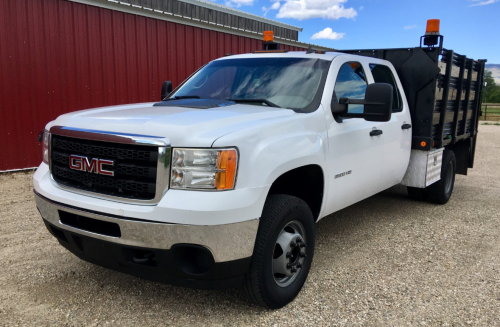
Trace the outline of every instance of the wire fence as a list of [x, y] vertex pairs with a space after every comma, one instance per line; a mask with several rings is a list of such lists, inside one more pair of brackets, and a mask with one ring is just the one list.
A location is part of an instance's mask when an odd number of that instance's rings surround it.
[[480, 120], [489, 121], [500, 121], [500, 103], [496, 103], [496, 104], [492, 103], [488, 104], [488, 103], [484, 104], [483, 102], [482, 107], [482, 114], [480, 118]]

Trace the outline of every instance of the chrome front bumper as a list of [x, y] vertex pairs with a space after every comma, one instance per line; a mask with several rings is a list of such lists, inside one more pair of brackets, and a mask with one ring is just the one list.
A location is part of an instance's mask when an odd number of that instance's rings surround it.
[[[216, 263], [230, 261], [245, 258], [252, 256], [256, 236], [259, 223], [259, 219], [255, 219], [237, 223], [220, 225], [190, 225], [159, 223], [123, 217], [109, 216], [95, 212], [91, 212], [57, 203], [39, 195], [35, 192], [36, 205], [43, 219], [55, 226], [68, 231], [98, 239], [119, 244], [154, 249], [169, 249], [176, 244], [194, 244], [203, 246], [210, 250]], [[60, 221], [59, 210], [80, 216], [118, 224], [121, 233], [121, 237], [114, 237], [91, 232], [64, 224]]]

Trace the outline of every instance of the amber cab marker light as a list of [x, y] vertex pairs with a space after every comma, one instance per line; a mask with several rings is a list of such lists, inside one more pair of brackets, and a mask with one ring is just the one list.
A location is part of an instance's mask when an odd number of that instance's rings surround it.
[[356, 70], [360, 65], [360, 64], [356, 62], [353, 62], [349, 63], [349, 66], [354, 70]]
[[428, 144], [424, 141], [423, 141], [420, 143], [421, 147], [424, 147]]
[[440, 30], [440, 20], [438, 19], [429, 19], [427, 22], [426, 32], [425, 35], [439, 35], [440, 33], [439, 28]]
[[263, 34], [263, 41], [266, 42], [273, 42], [274, 40], [274, 32], [272, 31], [264, 31]]

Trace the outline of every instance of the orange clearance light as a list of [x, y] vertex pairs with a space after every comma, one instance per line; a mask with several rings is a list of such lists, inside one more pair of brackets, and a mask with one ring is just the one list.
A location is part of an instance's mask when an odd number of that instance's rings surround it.
[[215, 185], [218, 190], [230, 189], [234, 188], [234, 182], [236, 173], [237, 159], [237, 154], [236, 150], [233, 149], [229, 150], [224, 150], [220, 152], [217, 163], [218, 172], [216, 175], [216, 181]]
[[263, 34], [263, 41], [266, 42], [273, 42], [274, 40], [274, 32], [272, 31], [264, 31]]
[[349, 65], [353, 70], [356, 70], [358, 68], [360, 64], [356, 62], [350, 62]]
[[440, 20], [438, 19], [429, 19], [427, 22], [426, 32], [425, 35], [439, 35], [440, 24]]
[[423, 141], [420, 143], [421, 147], [424, 147], [428, 144], [424, 141]]

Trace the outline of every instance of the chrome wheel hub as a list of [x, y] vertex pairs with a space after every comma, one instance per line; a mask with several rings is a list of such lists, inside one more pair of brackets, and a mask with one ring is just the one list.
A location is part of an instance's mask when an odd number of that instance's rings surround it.
[[291, 284], [297, 277], [299, 275], [306, 257], [306, 247], [305, 230], [301, 223], [297, 221], [291, 221], [281, 231], [276, 241], [272, 261], [272, 269], [275, 282], [281, 287], [285, 287]]

